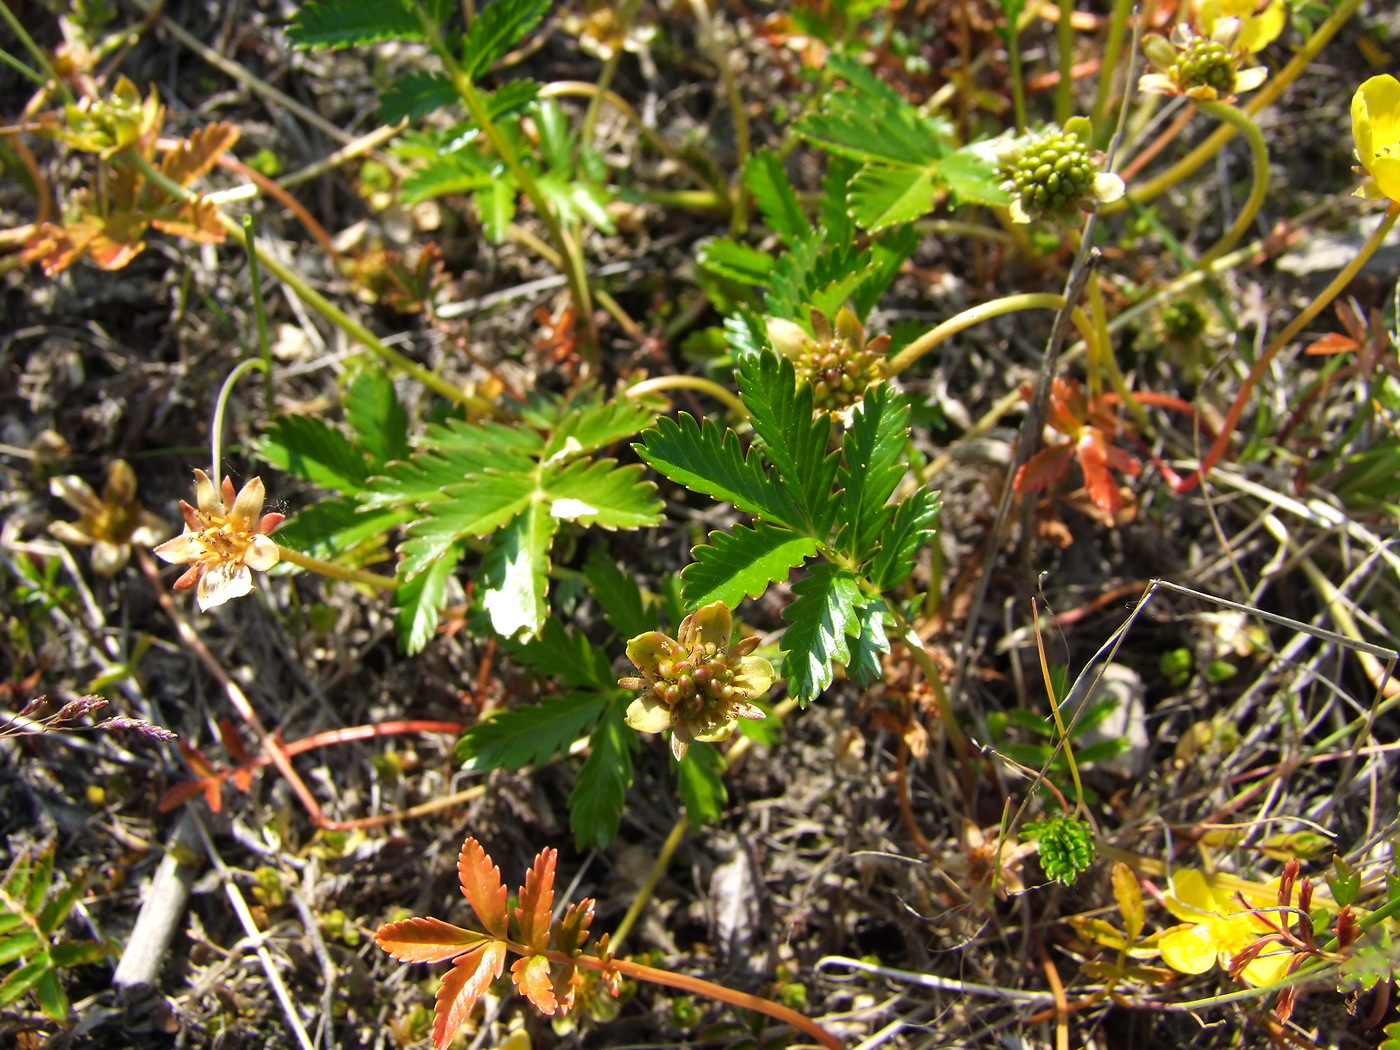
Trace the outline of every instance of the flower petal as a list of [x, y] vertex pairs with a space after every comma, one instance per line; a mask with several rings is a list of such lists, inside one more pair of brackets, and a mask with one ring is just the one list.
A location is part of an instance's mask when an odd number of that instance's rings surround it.
[[196, 468], [193, 472], [196, 480], [197, 506], [204, 515], [221, 514], [225, 512], [225, 507], [213, 483], [203, 471]]
[[1190, 974], [1204, 973], [1216, 965], [1218, 949], [1209, 926], [1202, 925], [1182, 925], [1170, 928], [1162, 933], [1158, 945], [1163, 961], [1179, 972]]
[[116, 575], [129, 561], [131, 547], [127, 544], [100, 540], [94, 545], [91, 557], [92, 568], [99, 576], [110, 577]]
[[1122, 198], [1125, 192], [1125, 185], [1123, 179], [1116, 174], [1108, 173], [1101, 173], [1094, 178], [1092, 195], [1099, 204], [1111, 203]]
[[732, 617], [729, 608], [722, 602], [715, 602], [696, 610], [689, 618], [692, 637], [689, 644], [713, 643], [722, 649], [728, 646], [733, 632]]
[[93, 536], [78, 528], [72, 523], [65, 521], [56, 521], [49, 524], [47, 528], [48, 533], [63, 542], [73, 545], [84, 546], [93, 544], [95, 540]]
[[277, 543], [267, 536], [263, 535], [256, 535], [243, 557], [243, 563], [251, 569], [265, 571], [280, 562], [280, 551]]
[[265, 487], [259, 475], [246, 483], [238, 494], [229, 513], [234, 520], [251, 529], [259, 520], [265, 500]]
[[774, 679], [774, 669], [769, 661], [760, 657], [746, 657], [741, 661], [740, 670], [741, 687], [746, 692], [746, 699], [755, 699], [764, 695], [770, 688]]
[[1217, 903], [1202, 873], [1196, 869], [1184, 868], [1175, 871], [1170, 878], [1170, 891], [1165, 898], [1165, 903], [1169, 911], [1178, 918], [1191, 923], [1200, 923], [1218, 913]]
[[624, 718], [626, 724], [635, 730], [646, 733], [660, 733], [672, 724], [672, 710], [663, 702], [646, 696], [632, 701], [629, 705]]
[[52, 478], [49, 485], [51, 494], [67, 503], [70, 507], [82, 514], [94, 515], [102, 510], [102, 503], [88, 484], [76, 475], [65, 475]]
[[627, 656], [638, 669], [651, 676], [656, 676], [660, 673], [658, 669], [662, 660], [672, 658], [676, 646], [673, 640], [661, 632], [651, 631], [637, 636], [630, 640], [626, 649]]
[[253, 589], [251, 573], [247, 567], [240, 564], [223, 563], [207, 571], [200, 577], [197, 595], [197, 603], [202, 612], [223, 604], [232, 599], [250, 593]]
[[197, 560], [204, 553], [204, 545], [199, 541], [197, 533], [187, 531], [172, 539], [165, 542], [154, 548], [153, 553], [167, 562], [176, 563], [184, 563]]

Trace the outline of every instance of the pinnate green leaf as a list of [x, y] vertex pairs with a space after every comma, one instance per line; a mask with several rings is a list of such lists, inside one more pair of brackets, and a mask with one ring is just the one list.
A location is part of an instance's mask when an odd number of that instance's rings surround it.
[[791, 569], [816, 554], [816, 541], [810, 536], [797, 533], [787, 528], [760, 521], [752, 528], [737, 524], [730, 532], [711, 532], [708, 545], [696, 546], [692, 552], [695, 561], [685, 567], [681, 574], [683, 595], [688, 606], [693, 608], [719, 601], [733, 608], [745, 597], [758, 598], [772, 582], [787, 579]]
[[11, 962], [20, 957], [29, 954], [39, 946], [40, 939], [36, 931], [31, 928], [26, 928], [8, 936], [0, 937], [0, 965]]
[[67, 1019], [70, 1009], [70, 1002], [55, 970], [49, 969], [41, 975], [34, 987], [35, 997], [45, 1015], [55, 1022], [62, 1022]]
[[883, 673], [881, 657], [890, 651], [890, 644], [885, 629], [886, 606], [883, 600], [874, 599], [858, 610], [859, 633], [851, 644], [851, 656], [848, 666], [848, 673], [862, 687], [880, 679]]
[[510, 640], [505, 645], [513, 657], [539, 676], [556, 678], [571, 687], [612, 689], [616, 683], [607, 654], [581, 633], [568, 630], [557, 617], [551, 617], [537, 636], [525, 642]]
[[785, 654], [785, 668], [791, 692], [803, 703], [816, 698], [833, 680], [832, 662], [847, 664], [850, 659], [849, 639], [860, 634], [860, 624], [856, 611], [863, 601], [856, 576], [849, 570], [827, 563], [818, 563], [811, 568], [810, 576], [792, 586], [798, 596], [785, 610], [783, 616], [791, 624], [784, 633], [780, 646]]
[[364, 487], [369, 471], [364, 454], [342, 433], [320, 420], [305, 415], [292, 415], [275, 420], [255, 446], [260, 457], [279, 469], [336, 492], [353, 493]]
[[750, 421], [780, 481], [802, 511], [814, 536], [825, 538], [838, 506], [831, 494], [838, 466], [838, 456], [827, 451], [831, 430], [830, 417], [824, 413], [814, 417], [811, 385], [797, 383], [792, 361], [770, 353], [740, 359], [738, 373], [739, 393], [750, 413]]
[[496, 533], [483, 564], [483, 578], [486, 588], [482, 603], [496, 633], [509, 637], [521, 632], [528, 638], [541, 630], [547, 616], [547, 595], [550, 545], [558, 523], [539, 502], [531, 502], [504, 528]]
[[867, 165], [853, 178], [850, 188], [851, 214], [857, 225], [866, 230], [876, 232], [898, 224], [911, 223], [932, 211], [939, 188], [932, 171], [926, 168]]
[[747, 285], [766, 286], [774, 267], [774, 258], [767, 253], [728, 238], [714, 238], [703, 242], [696, 259], [703, 268], [721, 277]]
[[503, 177], [495, 163], [482, 156], [477, 145], [473, 141], [454, 151], [440, 154], [417, 168], [402, 181], [400, 195], [403, 203], [411, 205], [439, 196], [471, 193], [489, 186]]
[[591, 586], [592, 597], [598, 602], [611, 626], [624, 638], [632, 638], [656, 627], [655, 615], [647, 608], [635, 577], [605, 552], [602, 547], [593, 547], [583, 569]]
[[23, 966], [10, 973], [0, 985], [0, 1006], [7, 1006], [32, 989], [44, 975], [52, 971], [52, 963], [47, 953], [42, 951]]
[[903, 582], [912, 572], [918, 551], [936, 534], [940, 508], [939, 495], [922, 488], [896, 505], [889, 524], [880, 535], [880, 547], [872, 560], [868, 579], [881, 591], [887, 591]]
[[382, 123], [393, 124], [405, 119], [417, 121], [440, 108], [453, 104], [459, 100], [458, 92], [450, 80], [443, 74], [427, 70], [416, 70], [400, 76], [382, 92], [378, 116]]
[[455, 745], [454, 756], [465, 771], [482, 772], [500, 768], [517, 769], [529, 765], [539, 765], [566, 751], [600, 717], [608, 703], [607, 697], [595, 692], [571, 691], [548, 699], [540, 704], [522, 705], [499, 710], [490, 717], [467, 729]]
[[733, 431], [721, 429], [708, 418], [700, 425], [689, 414], [681, 413], [675, 421], [665, 417], [658, 419], [655, 428], [643, 432], [641, 443], [634, 446], [638, 453], [660, 473], [692, 490], [733, 504], [741, 510], [798, 529], [805, 528], [805, 520], [782, 485], [766, 475], [760, 456], [753, 449], [745, 456]]
[[941, 160], [938, 173], [956, 200], [963, 204], [1004, 205], [1010, 202], [1011, 195], [1001, 187], [1001, 179], [996, 161], [987, 150], [974, 144], [954, 151]]
[[662, 505], [657, 497], [655, 484], [643, 478], [643, 468], [638, 463], [619, 467], [614, 459], [577, 460], [560, 469], [548, 471], [539, 494], [552, 518], [612, 529], [635, 529], [657, 524], [662, 518]]
[[627, 793], [633, 779], [633, 754], [638, 747], [638, 734], [627, 727], [623, 719], [627, 701], [620, 700], [610, 703], [591, 736], [589, 756], [578, 772], [574, 788], [570, 795], [570, 823], [577, 849], [604, 849], [616, 838]]
[[287, 28], [287, 36], [296, 47], [333, 49], [392, 40], [421, 40], [425, 38], [422, 23], [411, 4], [402, 0], [312, 0], [301, 8]]
[[789, 243], [801, 236], [810, 228], [779, 155], [771, 149], [762, 149], [752, 154], [744, 172], [746, 183], [767, 225], [785, 241]]
[[408, 530], [410, 538], [401, 546], [405, 556], [399, 567], [399, 579], [411, 579], [427, 568], [460, 540], [469, 536], [482, 536], [499, 529], [531, 505], [539, 493], [534, 477], [522, 474], [479, 474], [442, 489], [445, 499], [428, 505], [428, 517], [414, 523]]
[[908, 441], [909, 409], [904, 399], [886, 383], [866, 393], [843, 437], [843, 460], [837, 478], [844, 491], [843, 529], [844, 549], [862, 562], [872, 554], [891, 515], [885, 505], [904, 475], [904, 454]]
[[519, 42], [539, 23], [550, 6], [552, 0], [498, 0], [480, 9], [469, 26], [463, 40], [461, 66], [465, 74], [474, 81], [487, 72], [494, 63]]
[[409, 454], [407, 414], [399, 401], [387, 369], [371, 365], [360, 369], [348, 385], [345, 406], [346, 415], [357, 436], [359, 446], [371, 456], [373, 467], [377, 468], [391, 460], [406, 458]]
[[462, 544], [451, 544], [423, 571], [411, 579], [400, 583], [394, 593], [396, 635], [403, 650], [410, 654], [422, 651], [435, 634], [439, 621], [439, 611], [445, 602], [448, 584], [463, 553]]
[[655, 412], [640, 402], [623, 398], [605, 401], [590, 398], [581, 404], [569, 407], [551, 426], [552, 433], [541, 454], [545, 458], [552, 458], [561, 453], [578, 454], [591, 452], [608, 446], [637, 434], [653, 423], [656, 417]]

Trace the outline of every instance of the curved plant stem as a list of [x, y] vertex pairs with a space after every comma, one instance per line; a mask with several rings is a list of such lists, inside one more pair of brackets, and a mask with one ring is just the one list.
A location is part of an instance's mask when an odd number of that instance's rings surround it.
[[[1321, 50], [1360, 7], [1362, 0], [1343, 0], [1336, 11], [1326, 19], [1287, 65], [1243, 105], [1243, 112], [1252, 116], [1274, 101], [1313, 61]], [[1141, 185], [1130, 189], [1131, 198], [1139, 203], [1147, 203], [1191, 175], [1215, 155], [1238, 130], [1234, 124], [1225, 124], [1218, 128], [1198, 146], [1165, 172]], [[1126, 198], [1101, 207], [1100, 214], [1112, 214], [1128, 206]]]
[[[1059, 310], [1064, 307], [1064, 297], [1056, 293], [1024, 293], [1005, 297], [970, 308], [940, 324], [907, 346], [887, 363], [888, 375], [895, 375], [951, 336], [985, 320], [1022, 310], [1036, 309]], [[1084, 341], [1092, 347], [1096, 342], [1097, 334], [1094, 325], [1085, 312], [1077, 306], [1072, 310], [1072, 320]]]
[[1376, 251], [1400, 216], [1400, 202], [1391, 202], [1382, 220], [1354, 258], [1303, 311], [1270, 342], [1246, 377], [1221, 426], [1219, 434], [1197, 471], [1176, 486], [1178, 492], [1186, 492], [1198, 485], [1227, 451], [1230, 440], [1253, 390], [1279, 352], [1319, 313], [1340, 293]]
[[233, 388], [244, 373], [254, 368], [267, 368], [262, 359], [250, 359], [242, 362], [232, 370], [222, 385], [216, 399], [211, 430], [211, 472], [209, 476], [217, 489], [224, 474], [221, 468], [221, 447], [224, 417], [228, 400], [231, 395]]
[[1234, 246], [1255, 220], [1267, 191], [1270, 175], [1270, 165], [1267, 148], [1257, 124], [1247, 114], [1233, 106], [1218, 102], [1198, 102], [1200, 109], [1207, 114], [1238, 129], [1245, 138], [1250, 150], [1253, 169], [1253, 179], [1250, 194], [1232, 226], [1200, 259], [1199, 265], [1209, 265]]
[[707, 393], [726, 405], [741, 418], [747, 418], [748, 410], [741, 400], [732, 392], [714, 381], [700, 376], [680, 375], [669, 375], [644, 380], [627, 387], [623, 392], [624, 397], [634, 399], [649, 394], [671, 389], [689, 389]]
[[333, 564], [284, 546], [278, 545], [281, 560], [316, 573], [348, 582], [370, 586], [382, 590], [394, 590], [398, 585], [395, 579], [378, 574], [349, 568]]
[[552, 949], [538, 951], [512, 941], [505, 941], [508, 950], [524, 957], [543, 957], [554, 963], [576, 966], [600, 972], [615, 972], [627, 977], [673, 988], [767, 1015], [808, 1035], [830, 1050], [845, 1050], [844, 1044], [807, 1016], [782, 1005], [763, 998], [734, 990], [700, 978], [655, 968], [624, 959], [613, 958], [606, 961], [587, 954], [572, 955]]
[[256, 250], [253, 216], [244, 214], [243, 221], [245, 249], [248, 257], [251, 294], [254, 308], [255, 334], [264, 373], [265, 410], [271, 417], [275, 404], [275, 389], [273, 383], [271, 350], [268, 335], [267, 319]]

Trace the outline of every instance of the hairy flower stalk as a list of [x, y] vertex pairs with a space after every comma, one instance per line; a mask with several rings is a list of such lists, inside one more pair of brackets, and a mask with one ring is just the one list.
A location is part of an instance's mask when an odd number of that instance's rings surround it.
[[285, 517], [279, 513], [262, 514], [266, 491], [259, 476], [247, 482], [235, 497], [232, 481], [224, 477], [220, 491], [203, 471], [195, 469], [198, 508], [181, 501], [187, 531], [155, 548], [156, 555], [169, 562], [190, 564], [189, 568], [172, 587], [185, 590], [198, 584], [197, 599], [200, 610], [207, 610], [253, 591], [251, 570], [267, 571], [281, 559], [278, 545], [268, 535]]
[[631, 639], [626, 653], [643, 676], [619, 679], [619, 685], [627, 689], [644, 689], [644, 694], [629, 705], [625, 718], [628, 725], [641, 732], [658, 733], [670, 728], [672, 753], [678, 761], [684, 757], [692, 740], [718, 742], [731, 736], [739, 718], [764, 719], [764, 712], [750, 701], [763, 695], [772, 684], [774, 673], [769, 661], [750, 655], [759, 644], [758, 637], [745, 638], [731, 645], [732, 621], [730, 610], [719, 601], [698, 609], [682, 621], [676, 639], [654, 630]]

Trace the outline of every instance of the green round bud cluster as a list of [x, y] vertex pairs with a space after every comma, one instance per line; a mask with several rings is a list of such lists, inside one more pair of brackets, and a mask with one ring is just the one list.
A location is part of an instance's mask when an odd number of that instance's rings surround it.
[[702, 642], [688, 651], [677, 644], [670, 656], [661, 660], [657, 666], [658, 681], [654, 687], [655, 694], [671, 708], [680, 708], [689, 718], [698, 715], [713, 704], [728, 702], [739, 692], [730, 684], [734, 672], [725, 652], [714, 642]]
[[1198, 338], [1205, 332], [1207, 325], [1207, 316], [1199, 304], [1190, 300], [1178, 300], [1163, 307], [1160, 315], [1161, 331], [1166, 338], [1175, 342], [1188, 342]]
[[1027, 145], [1011, 162], [1005, 174], [1007, 190], [1018, 196], [1026, 212], [1055, 213], [1076, 209], [1087, 199], [1091, 199], [1098, 168], [1090, 149], [1080, 136], [1069, 130], [1058, 129], [1050, 131]]
[[855, 346], [837, 334], [828, 339], [811, 342], [793, 365], [797, 379], [813, 386], [814, 410], [828, 412], [839, 412], [861, 401], [866, 390], [883, 379], [885, 360], [883, 352], [872, 352], [870, 345]]
[[1233, 93], [1236, 87], [1237, 60], [1231, 49], [1223, 43], [1209, 37], [1194, 36], [1181, 47], [1169, 74], [1183, 90], [1202, 87], [1213, 89], [1219, 96], [1227, 96]]

